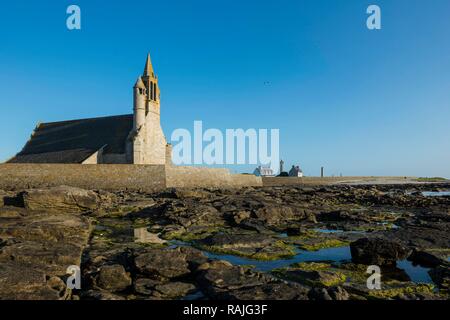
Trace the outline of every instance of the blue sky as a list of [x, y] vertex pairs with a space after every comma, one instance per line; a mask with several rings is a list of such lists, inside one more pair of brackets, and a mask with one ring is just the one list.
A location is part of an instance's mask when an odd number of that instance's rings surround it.
[[[132, 108], [132, 86], [143, 69], [146, 53], [150, 50], [155, 70], [159, 77], [162, 99], [162, 124], [167, 138], [176, 127], [192, 129], [194, 120], [202, 120], [205, 128], [279, 128], [281, 155], [287, 165], [300, 164], [307, 175], [318, 175], [323, 165], [327, 175], [385, 175], [450, 176], [450, 2], [446, 0], [371, 0], [330, 0], [264, 1], [260, 0], [126, 1], [73, 0], [65, 1], [2, 2], [0, 14], [0, 162], [12, 156], [21, 149], [38, 121], [44, 122], [130, 113]], [[71, 4], [80, 5], [82, 12], [82, 31], [68, 31], [66, 27], [66, 7]], [[366, 8], [371, 4], [380, 5], [382, 12], [382, 31], [369, 31], [366, 27]], [[235, 170], [250, 171], [253, 166], [238, 166]]]

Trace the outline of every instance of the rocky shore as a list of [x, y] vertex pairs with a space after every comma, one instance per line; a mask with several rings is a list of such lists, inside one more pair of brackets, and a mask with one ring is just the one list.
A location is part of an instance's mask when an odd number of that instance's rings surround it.
[[[430, 184], [391, 185], [277, 186], [239, 189], [171, 189], [155, 193], [125, 191], [112, 193], [99, 190], [86, 190], [62, 186], [57, 188], [24, 190], [0, 190], [0, 299], [104, 299], [111, 300], [134, 299], [279, 299], [283, 300], [416, 299], [448, 299], [450, 282], [450, 194], [450, 183]], [[370, 290], [366, 286], [368, 265], [378, 265], [381, 269], [382, 290]], [[70, 289], [66, 286], [67, 268], [73, 264], [81, 267], [81, 289]]]

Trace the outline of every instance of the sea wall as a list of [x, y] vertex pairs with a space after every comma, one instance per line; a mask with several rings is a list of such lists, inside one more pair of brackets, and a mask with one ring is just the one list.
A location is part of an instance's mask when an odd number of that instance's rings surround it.
[[167, 187], [189, 188], [200, 187], [222, 187], [226, 188], [231, 187], [256, 186], [262, 186], [262, 179], [253, 175], [231, 174], [228, 169], [214, 168], [179, 166], [166, 166], [166, 175]]
[[48, 187], [61, 185], [65, 185], [89, 189], [116, 190], [137, 190], [150, 191], [161, 190], [167, 187], [183, 187], [187, 188], [204, 187], [229, 187], [262, 186], [262, 178], [251, 175], [232, 174], [226, 169], [154, 165], [106, 164], [0, 164], [0, 189], [11, 190]]
[[0, 189], [8, 190], [13, 189], [38, 188], [61, 185], [65, 185], [89, 189], [118, 190], [159, 190], [165, 188], [166, 183], [165, 174], [165, 167], [162, 165], [148, 165], [106, 164], [85, 165], [81, 164], [0, 164]]

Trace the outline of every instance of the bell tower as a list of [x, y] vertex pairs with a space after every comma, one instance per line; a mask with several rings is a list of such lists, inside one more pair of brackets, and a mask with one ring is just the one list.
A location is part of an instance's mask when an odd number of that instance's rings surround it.
[[148, 94], [147, 99], [148, 108], [147, 112], [151, 112], [160, 113], [160, 93], [158, 83], [158, 79], [154, 72], [150, 56], [150, 54], [148, 54], [143, 74], [142, 79], [147, 89]]
[[144, 70], [143, 75], [139, 77], [134, 87], [134, 122], [131, 137], [132, 148], [130, 161], [135, 164], [147, 164], [164, 165], [166, 161], [166, 140], [160, 124], [160, 93], [158, 83], [158, 79], [153, 69], [150, 54], [148, 54]]

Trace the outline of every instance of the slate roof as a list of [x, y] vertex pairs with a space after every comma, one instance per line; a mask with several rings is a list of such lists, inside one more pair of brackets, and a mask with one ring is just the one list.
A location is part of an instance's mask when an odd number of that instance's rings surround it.
[[44, 123], [37, 126], [31, 138], [20, 152], [15, 157], [8, 161], [10, 163], [81, 163], [98, 150], [106, 145], [102, 152], [105, 154], [121, 154], [125, 153], [126, 139], [133, 126], [133, 114], [125, 115], [96, 118], [85, 119], [48, 123]]

